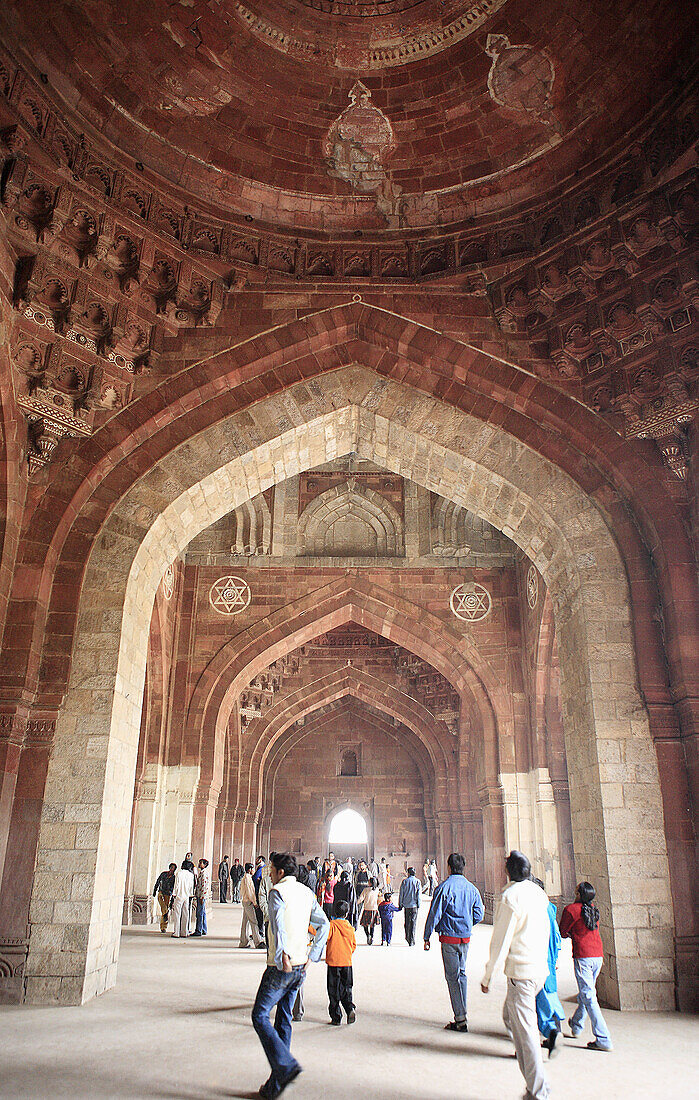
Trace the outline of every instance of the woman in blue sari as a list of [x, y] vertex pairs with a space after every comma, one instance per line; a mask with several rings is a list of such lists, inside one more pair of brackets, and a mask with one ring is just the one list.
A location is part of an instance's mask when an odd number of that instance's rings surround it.
[[[539, 1030], [544, 1039], [543, 1045], [548, 1049], [550, 1059], [553, 1056], [557, 1039], [561, 1029], [560, 1022], [566, 1018], [559, 998], [557, 988], [556, 965], [562, 942], [557, 922], [557, 911], [553, 902], [549, 902], [548, 910], [550, 925], [550, 932], [548, 954], [548, 962], [549, 972], [543, 987], [536, 996], [536, 1009]], [[540, 879], [532, 877], [533, 881], [544, 891], [544, 884]]]

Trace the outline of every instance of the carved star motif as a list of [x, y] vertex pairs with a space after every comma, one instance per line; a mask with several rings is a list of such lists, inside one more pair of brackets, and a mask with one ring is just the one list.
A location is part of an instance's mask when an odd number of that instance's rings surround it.
[[451, 595], [450, 604], [453, 614], [462, 621], [473, 622], [479, 621], [487, 617], [492, 607], [492, 602], [490, 594], [486, 588], [476, 582], [465, 582], [454, 589]]
[[249, 605], [251, 598], [251, 591], [246, 581], [239, 577], [233, 576], [220, 577], [212, 586], [209, 595], [210, 603], [214, 610], [221, 614], [230, 615], [239, 613]]

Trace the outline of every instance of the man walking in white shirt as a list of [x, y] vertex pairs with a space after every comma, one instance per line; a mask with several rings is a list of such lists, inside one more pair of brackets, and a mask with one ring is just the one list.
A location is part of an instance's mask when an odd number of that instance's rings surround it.
[[172, 934], [173, 938], [187, 937], [189, 933], [190, 909], [190, 897], [194, 894], [195, 888], [194, 874], [184, 866], [176, 871], [171, 901], [171, 905], [173, 914], [174, 930]]
[[519, 1066], [527, 1086], [524, 1100], [545, 1100], [551, 1095], [544, 1071], [535, 1005], [536, 994], [543, 987], [548, 971], [548, 947], [550, 931], [547, 896], [543, 890], [530, 880], [531, 867], [526, 855], [513, 850], [504, 863], [511, 883], [503, 890], [495, 915], [489, 958], [481, 985], [482, 991], [488, 993], [494, 972], [502, 963], [507, 980], [507, 993], [503, 1011], [504, 1026], [513, 1039]]
[[[269, 893], [268, 949], [267, 966], [260, 983], [252, 1013], [252, 1021], [270, 1065], [271, 1075], [258, 1091], [263, 1100], [275, 1100], [300, 1073], [302, 1068], [291, 1052], [292, 1024], [292, 1009], [298, 993], [304, 982], [309, 961], [319, 961], [328, 935], [329, 923], [312, 892], [296, 880], [297, 866], [295, 858], [288, 853], [273, 853], [270, 859], [272, 887]], [[309, 947], [308, 938], [309, 926], [314, 929], [314, 937]], [[276, 1007], [274, 1026], [270, 1019], [270, 1011]]]
[[265, 947], [259, 932], [256, 910], [256, 896], [252, 873], [253, 867], [251, 863], [245, 863], [245, 873], [240, 883], [240, 897], [243, 909], [239, 946], [246, 949], [249, 945], [248, 938], [248, 925], [251, 931], [254, 947]]

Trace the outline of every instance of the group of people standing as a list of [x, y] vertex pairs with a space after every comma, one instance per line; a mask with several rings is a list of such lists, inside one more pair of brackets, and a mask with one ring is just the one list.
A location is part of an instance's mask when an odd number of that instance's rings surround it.
[[170, 919], [173, 924], [172, 938], [183, 938], [190, 935], [198, 937], [207, 936], [207, 910], [211, 904], [211, 876], [209, 870], [209, 861], [202, 857], [195, 868], [191, 852], [187, 852], [179, 870], [175, 862], [170, 863], [168, 869], [161, 872], [156, 881], [152, 895], [157, 898], [160, 911], [159, 921], [161, 933], [166, 933]]
[[231, 902], [240, 902], [240, 886], [246, 870], [238, 858], [234, 858], [229, 862], [229, 856], [224, 856], [218, 868], [219, 903], [226, 903], [230, 898]]

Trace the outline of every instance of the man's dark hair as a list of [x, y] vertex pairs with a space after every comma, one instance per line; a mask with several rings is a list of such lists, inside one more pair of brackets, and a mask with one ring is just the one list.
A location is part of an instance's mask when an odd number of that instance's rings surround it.
[[309, 860], [306, 865], [309, 869], [315, 871], [315, 863], [313, 860]]
[[349, 913], [349, 904], [344, 901], [339, 901], [335, 906], [335, 910], [338, 917], [342, 919], [346, 919]]
[[258, 855], [256, 862], [261, 862], [259, 861], [265, 862], [265, 857], [262, 855]]
[[407, 875], [410, 876], [414, 876], [415, 874], [415, 868], [411, 867], [407, 867]]
[[348, 872], [346, 871], [342, 871], [340, 877], [340, 881], [343, 882], [348, 882], [350, 877]]
[[288, 852], [284, 852], [278, 853], [276, 852], [271, 855], [270, 861], [277, 871], [281, 871], [285, 877], [295, 877], [298, 870], [297, 862], [294, 856]]
[[378, 879], [372, 876], [369, 880], [369, 884], [371, 888], [372, 889], [376, 889], [378, 885]]
[[463, 875], [465, 867], [465, 859], [460, 853], [451, 853], [448, 858], [447, 863], [449, 869], [452, 874], [458, 874]]
[[523, 881], [530, 878], [531, 874], [531, 867], [529, 859], [521, 852], [517, 850], [512, 850], [504, 863], [510, 880], [516, 882]]
[[246, 863], [245, 864], [245, 871], [249, 873], [253, 870], [253, 864], [249, 862], [248, 862]]
[[176, 871], [177, 867], [176, 863], [172, 863], [172, 861], [169, 865], [169, 871], [172, 871], [173, 867]]
[[204, 867], [205, 868], [209, 866], [209, 860], [203, 857], [201, 859], [201, 863], [203, 863]]

